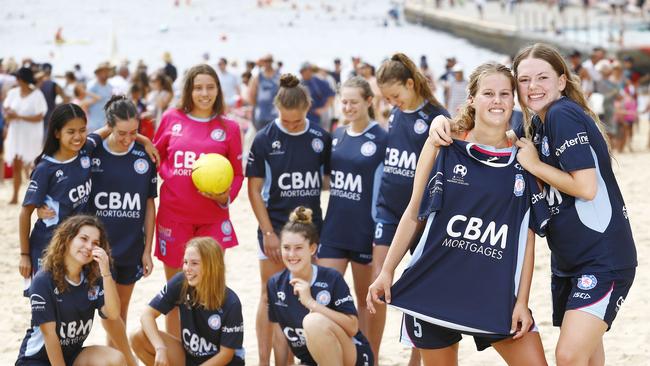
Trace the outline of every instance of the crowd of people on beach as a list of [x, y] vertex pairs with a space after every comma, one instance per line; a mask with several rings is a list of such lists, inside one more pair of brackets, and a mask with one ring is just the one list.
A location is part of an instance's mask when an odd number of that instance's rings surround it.
[[[226, 283], [224, 255], [240, 244], [229, 211], [244, 183], [257, 224], [258, 255], [261, 284], [255, 323], [259, 363], [310, 365], [377, 365], [381, 355], [387, 304], [404, 312], [400, 342], [413, 348], [409, 365], [457, 365], [461, 335], [473, 335], [478, 351], [492, 346], [508, 365], [547, 365], [544, 349], [528, 303], [535, 258], [535, 235], [546, 237], [552, 253], [553, 325], [562, 327], [555, 351], [557, 365], [605, 365], [603, 337], [619, 313], [635, 277], [636, 251], [625, 204], [611, 167], [612, 152], [629, 150], [643, 109], [637, 103], [648, 77], [636, 71], [632, 59], [617, 60], [598, 48], [585, 60], [578, 51], [564, 57], [550, 45], [537, 44], [524, 48], [506, 64], [488, 62], [468, 71], [453, 57], [445, 58], [445, 70], [434, 76], [424, 55], [416, 62], [400, 52], [376, 65], [354, 56], [347, 71], [341, 58], [326, 66], [304, 62], [294, 75], [270, 54], [243, 65], [243, 71], [226, 58], [180, 70], [168, 52], [163, 55], [164, 66], [152, 71], [145, 65], [99, 63], [90, 78], [78, 65], [57, 82], [51, 64], [5, 58], [0, 63], [4, 156], [14, 177], [11, 203], [17, 204], [24, 173], [29, 178], [19, 217], [19, 270], [31, 308], [32, 320], [19, 351], [16, 365], [136, 365], [138, 359], [148, 365], [244, 365], [242, 307], [248, 307]], [[192, 181], [192, 165], [202, 154], [223, 154], [233, 167], [233, 182], [225, 192], [200, 192]], [[154, 255], [163, 264], [166, 280], [141, 316], [140, 329], [125, 329], [135, 283], [152, 272]], [[84, 346], [97, 309], [107, 334], [106, 345]], [[409, 250], [411, 262], [398, 280], [393, 272]], [[328, 211], [321, 210], [321, 191], [329, 190]], [[155, 319], [165, 314], [165, 330], [159, 329]], [[343, 280], [349, 263], [354, 283]]]

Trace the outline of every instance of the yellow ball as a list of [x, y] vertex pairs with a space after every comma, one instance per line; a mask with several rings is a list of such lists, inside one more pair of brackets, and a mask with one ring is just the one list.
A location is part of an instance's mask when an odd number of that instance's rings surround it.
[[216, 153], [211, 153], [200, 156], [194, 163], [192, 169], [192, 180], [197, 189], [202, 192], [214, 194], [220, 194], [226, 191], [231, 185], [233, 180], [234, 174], [233, 168], [228, 159], [221, 155]]

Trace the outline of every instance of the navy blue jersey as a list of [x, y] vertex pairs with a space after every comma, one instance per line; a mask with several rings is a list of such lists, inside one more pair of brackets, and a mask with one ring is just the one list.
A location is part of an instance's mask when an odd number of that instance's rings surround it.
[[512, 314], [521, 275], [529, 227], [541, 235], [550, 215], [548, 208], [533, 176], [524, 171], [515, 158], [516, 147], [496, 150], [492, 148], [456, 140], [451, 146], [441, 148], [424, 194], [418, 217], [426, 222], [426, 226], [408, 268], [392, 288], [392, 305], [413, 316], [431, 323], [472, 334], [509, 334]]
[[96, 142], [97, 147], [93, 153], [91, 170], [92, 182], [91, 198], [88, 210], [101, 219], [105, 226], [111, 246], [111, 253], [116, 265], [122, 266], [140, 264], [144, 247], [144, 227], [147, 199], [157, 197], [157, 174], [155, 165], [147, 155], [142, 145], [134, 143], [127, 152], [121, 154], [110, 151], [106, 141], [102, 141], [98, 135], [92, 134], [88, 137]]
[[289, 133], [281, 125], [280, 120], [275, 120], [257, 133], [247, 160], [246, 176], [264, 178], [262, 194], [273, 227], [278, 231], [287, 221], [290, 213], [297, 207], [302, 205], [313, 210], [313, 221], [319, 228], [322, 221], [320, 202], [323, 175], [329, 175], [330, 168], [331, 136], [320, 127], [308, 122], [304, 131], [299, 133]]
[[[32, 316], [31, 325], [27, 332], [20, 348], [18, 359], [23, 361], [34, 360], [49, 363], [43, 336], [39, 326], [49, 322], [55, 322], [56, 333], [65, 359], [73, 359], [82, 349], [83, 343], [90, 333], [92, 327], [95, 310], [99, 310], [104, 306], [104, 293], [101, 278], [91, 287], [83, 273], [80, 284], [75, 284], [66, 279], [68, 283], [67, 289], [61, 293], [57, 290], [51, 271], [39, 271], [34, 277], [29, 290], [29, 296]], [[99, 314], [104, 317], [100, 310]]]
[[180, 312], [181, 334], [181, 341], [185, 351], [187, 365], [198, 365], [208, 360], [219, 352], [221, 345], [235, 350], [235, 354], [232, 360], [228, 365], [243, 365], [245, 356], [243, 346], [243, 320], [240, 300], [233, 290], [226, 288], [226, 298], [221, 308], [214, 310], [207, 310], [200, 306], [193, 306], [181, 298], [182, 286], [185, 279], [184, 273], [180, 272], [173, 276], [160, 292], [150, 301], [149, 306], [164, 314], [178, 307]]
[[30, 254], [32, 258], [34, 273], [41, 266], [36, 263], [42, 255], [42, 251], [47, 247], [55, 229], [65, 218], [73, 215], [87, 212], [87, 204], [89, 200], [92, 185], [90, 172], [91, 162], [90, 155], [96, 146], [93, 140], [87, 140], [85, 145], [74, 158], [62, 162], [45, 155], [35, 168], [33, 172], [24, 197], [23, 206], [32, 205], [38, 207], [46, 205], [56, 212], [54, 218], [44, 219], [38, 219], [34, 226], [30, 235]]
[[577, 104], [568, 98], [561, 98], [549, 107], [543, 125], [538, 118], [534, 119], [535, 131], [533, 136], [543, 162], [566, 172], [570, 172], [583, 169], [595, 168], [597, 174], [598, 188], [596, 196], [593, 200], [587, 201], [568, 195], [549, 185], [544, 184], [552, 216], [549, 223], [548, 236], [548, 243], [552, 253], [552, 270], [558, 276], [569, 276], [590, 272], [604, 272], [635, 267], [637, 264], [636, 251], [627, 212], [623, 198], [612, 170], [610, 157], [606, 143], [595, 123]]
[[377, 221], [381, 223], [388, 223], [397, 224], [406, 208], [410, 199], [417, 161], [423, 146], [428, 136], [428, 132], [431, 121], [438, 115], [449, 117], [448, 111], [426, 103], [414, 111], [404, 111], [394, 108], [389, 119], [388, 141], [385, 154], [384, 169], [378, 197], [377, 214]]
[[[294, 355], [300, 359], [302, 363], [316, 364], [308, 350], [302, 324], [304, 318], [310, 311], [300, 303], [298, 298], [293, 291], [293, 287], [289, 282], [292, 278], [290, 271], [286, 269], [271, 277], [267, 283], [269, 320], [279, 324]], [[313, 265], [313, 272], [311, 286], [311, 295], [318, 303], [338, 312], [350, 315], [358, 315], [348, 287], [343, 278], [335, 269]], [[368, 342], [360, 331], [352, 338], [356, 345]]]
[[376, 200], [383, 171], [383, 152], [386, 146], [387, 134], [376, 122], [372, 122], [362, 134], [352, 135], [345, 126], [334, 131], [332, 145], [330, 197], [326, 216], [321, 236], [321, 245], [330, 246], [360, 252], [371, 252], [376, 214]]

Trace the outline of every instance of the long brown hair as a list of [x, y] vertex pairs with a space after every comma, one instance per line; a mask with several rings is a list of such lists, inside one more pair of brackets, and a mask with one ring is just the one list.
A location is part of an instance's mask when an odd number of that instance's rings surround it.
[[[365, 102], [370, 98], [374, 98], [374, 94], [370, 85], [363, 77], [359, 76], [354, 76], [343, 83], [340, 89], [347, 88], [356, 88], [360, 90], [360, 94], [362, 98]], [[368, 108], [368, 112], [370, 119], [375, 119], [374, 109], [371, 101]]]
[[188, 284], [187, 279], [184, 279], [182, 287], [180, 301], [188, 301], [191, 306], [201, 306], [208, 310], [215, 310], [221, 308], [226, 300], [225, 267], [223, 250], [216, 240], [210, 237], [195, 237], [187, 242], [185, 250], [193, 248], [198, 252], [201, 259], [201, 267], [202, 277], [200, 283], [195, 287]]
[[[480, 87], [480, 84], [484, 77], [494, 74], [500, 74], [506, 76], [510, 82], [513, 95], [516, 87], [516, 81], [510, 69], [506, 66], [498, 63], [488, 62], [479, 66], [471, 73], [468, 84], [468, 96], [475, 97]], [[454, 120], [458, 130], [461, 131], [469, 131], [473, 129], [475, 125], [475, 109], [467, 100], [459, 109], [457, 114]]]
[[414, 83], [414, 90], [417, 95], [423, 98], [433, 105], [439, 108], [444, 108], [435, 97], [426, 78], [411, 59], [403, 53], [395, 53], [391, 58], [383, 63], [377, 72], [377, 81], [379, 85], [390, 84], [398, 82], [405, 86], [408, 79], [412, 79]]
[[[68, 273], [65, 263], [65, 256], [67, 255], [70, 243], [79, 232], [82, 227], [89, 226], [97, 228], [99, 232], [99, 245], [107, 254], [111, 263], [112, 263], [110, 248], [107, 235], [104, 227], [100, 220], [94, 216], [84, 215], [76, 215], [68, 218], [58, 226], [44, 254], [42, 270], [51, 272], [57, 290], [61, 293], [67, 290], [68, 284], [65, 277]], [[98, 263], [94, 260], [82, 267], [82, 271], [85, 275], [88, 282], [89, 287], [94, 285], [97, 280], [101, 275]]]
[[218, 93], [216, 99], [213, 105], [213, 115], [221, 115], [224, 111], [224, 102], [222, 90], [219, 78], [214, 69], [210, 66], [206, 64], [200, 64], [192, 67], [188, 70], [185, 76], [182, 92], [181, 99], [177, 107], [187, 114], [189, 114], [195, 108], [192, 98], [192, 94], [194, 86], [194, 80], [196, 76], [203, 74], [211, 76], [217, 85]]
[[[589, 108], [587, 100], [582, 90], [580, 80], [578, 76], [572, 73], [570, 68], [557, 49], [545, 43], [536, 43], [536, 44], [523, 48], [515, 57], [513, 61], [513, 68], [515, 77], [518, 81], [518, 67], [521, 62], [526, 59], [533, 58], [546, 61], [551, 66], [558, 76], [566, 75], [566, 85], [561, 94], [570, 99], [579, 105], [584, 111], [588, 115], [593, 119], [598, 129], [609, 146], [608, 139], [603, 124], [595, 113]], [[518, 97], [524, 116], [524, 126], [526, 137], [530, 139], [532, 131], [532, 112], [525, 103], [525, 98], [518, 92]]]

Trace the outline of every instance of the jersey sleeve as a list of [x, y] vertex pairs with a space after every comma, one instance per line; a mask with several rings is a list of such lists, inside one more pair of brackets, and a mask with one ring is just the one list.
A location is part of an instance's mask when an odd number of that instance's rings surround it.
[[443, 146], [440, 149], [434, 165], [434, 168], [429, 175], [425, 190], [422, 195], [422, 198], [418, 214], [418, 218], [421, 220], [426, 220], [432, 212], [437, 212], [442, 206], [443, 202], [445, 183], [444, 185], [445, 163], [448, 148]]
[[234, 201], [241, 189], [244, 179], [242, 161], [242, 147], [241, 132], [238, 125], [234, 122], [230, 121], [230, 130], [229, 134], [230, 136], [227, 157], [233, 167], [234, 175], [233, 181], [231, 185], [230, 196], [230, 202]]
[[354, 301], [347, 284], [341, 275], [340, 276], [337, 272], [335, 278], [334, 276], [333, 292], [331, 297], [330, 306], [335, 311], [350, 315], [357, 315], [357, 311], [354, 305]]
[[321, 162], [323, 169], [322, 175], [331, 175], [331, 161], [332, 141], [332, 137], [326, 132], [323, 138], [324, 142], [324, 148], [323, 153], [321, 156], [322, 161]]
[[536, 179], [532, 174], [525, 172], [524, 177], [525, 175], [526, 188], [530, 202], [530, 211], [529, 228], [535, 232], [539, 236], [544, 237], [546, 234], [547, 225], [550, 218], [550, 210], [547, 204], [544, 193], [540, 189]]
[[150, 161], [149, 161], [151, 169], [150, 168], [149, 185], [148, 193], [147, 197], [150, 198], [156, 198], [158, 195], [158, 180], [157, 175], [158, 177], [157, 169], [156, 165]]
[[222, 328], [221, 345], [229, 348], [236, 349], [242, 348], [243, 342], [243, 319], [241, 303], [237, 296], [231, 291], [231, 295], [233, 299], [228, 308], [224, 313], [224, 317], [222, 320]]
[[53, 294], [54, 288], [54, 284], [51, 278], [43, 275], [39, 276], [37, 275], [31, 284], [29, 290], [29, 297], [31, 308], [32, 322], [32, 326], [38, 326], [45, 323], [56, 321], [56, 300]]
[[149, 306], [150, 306], [164, 315], [175, 308], [179, 299], [183, 281], [184, 275], [183, 273], [178, 273], [172, 277], [159, 293], [150, 301]]
[[107, 318], [101, 310], [105, 303], [105, 294], [103, 284], [103, 280], [104, 279], [100, 278], [95, 286], [95, 290], [97, 294], [96, 299], [92, 300], [94, 308], [98, 310], [98, 313], [101, 318], [106, 319], [108, 319]]
[[[546, 117], [547, 124], [549, 131], [549, 136], [550, 154], [555, 154], [559, 161], [563, 170], [568, 172], [595, 167], [595, 162], [592, 153], [586, 128], [585, 123], [593, 123], [584, 112], [579, 112], [561, 106], [549, 111]], [[576, 113], [582, 113], [585, 115], [580, 115]]]
[[27, 206], [31, 205], [39, 207], [45, 203], [45, 199], [49, 188], [49, 175], [47, 165], [43, 160], [36, 167], [31, 175], [31, 179], [28, 185], [23, 202], [23, 206]]
[[86, 150], [87, 154], [92, 156], [93, 153], [97, 146], [98, 146], [103, 143], [102, 137], [95, 133], [90, 133], [87, 137], [86, 141], [84, 145], [84, 149]]
[[276, 295], [275, 282], [271, 278], [267, 283], [267, 299], [268, 317], [270, 322], [276, 323], [279, 321], [277, 316], [276, 316], [273, 304], [276, 302]]
[[265, 135], [260, 131], [256, 136], [252, 145], [247, 159], [246, 176], [249, 177], [257, 177], [264, 178], [266, 174], [265, 169], [266, 148], [266, 144], [267, 140]]

